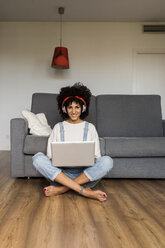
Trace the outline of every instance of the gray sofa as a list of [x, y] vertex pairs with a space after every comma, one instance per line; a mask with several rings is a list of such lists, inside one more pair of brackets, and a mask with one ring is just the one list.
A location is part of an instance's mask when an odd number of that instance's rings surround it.
[[[165, 123], [162, 119], [161, 111], [160, 96], [156, 95], [100, 95], [96, 96], [92, 96], [89, 112], [89, 115], [86, 120], [93, 123], [96, 127], [100, 138], [101, 155], [108, 155], [112, 157], [114, 161], [114, 166], [110, 173], [106, 175], [106, 178], [165, 178]], [[34, 168], [32, 164], [32, 155], [40, 151], [46, 153], [46, 150], [48, 137], [29, 135], [27, 123], [24, 119], [19, 118], [11, 119], [11, 177], [40, 177], [41, 175]], [[61, 120], [58, 112], [56, 98], [57, 94], [41, 93], [35, 93], [32, 97], [32, 102], [31, 111], [35, 113], [45, 113], [49, 124], [53, 128], [54, 125]]]

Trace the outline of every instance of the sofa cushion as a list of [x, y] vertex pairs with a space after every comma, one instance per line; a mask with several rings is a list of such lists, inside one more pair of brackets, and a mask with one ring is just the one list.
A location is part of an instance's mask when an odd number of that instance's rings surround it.
[[28, 135], [27, 135], [25, 139], [24, 146], [24, 153], [29, 155], [33, 155], [37, 153], [38, 152], [43, 152], [45, 155], [47, 151], [47, 147], [48, 137], [44, 136]]
[[[39, 113], [43, 113], [45, 114], [48, 121], [48, 124], [53, 128], [55, 124], [63, 120], [59, 114], [56, 97], [57, 97], [57, 94], [45, 93], [34, 93], [32, 96], [32, 102], [31, 111], [36, 114]], [[92, 96], [89, 108], [89, 114], [87, 118], [86, 117], [86, 121], [93, 123], [95, 126], [96, 124], [96, 100], [95, 96]]]
[[[45, 155], [47, 151], [47, 147], [48, 137], [44, 136], [28, 135], [27, 135], [25, 139], [24, 146], [24, 153], [29, 155], [33, 155], [37, 153], [38, 152], [43, 152]], [[105, 155], [105, 140], [102, 138], [99, 139], [100, 143], [100, 148], [102, 156]]]
[[105, 139], [103, 138], [99, 138], [100, 145], [100, 149], [101, 155], [102, 156], [106, 155], [105, 150]]
[[23, 110], [22, 113], [23, 116], [28, 122], [29, 133], [34, 135], [45, 136], [49, 136], [51, 134], [52, 130], [49, 125], [48, 126], [47, 120], [44, 113], [41, 113], [35, 114], [28, 110]]
[[165, 156], [165, 137], [143, 137], [145, 138], [138, 137], [134, 138], [130, 137], [125, 138], [123, 137], [118, 138], [112, 137], [110, 138], [105, 138], [105, 149], [106, 155], [108, 155], [112, 157], [120, 158], [129, 157], [161, 157]]
[[161, 110], [160, 100], [160, 96], [156, 95], [100, 95], [96, 97], [97, 109], [97, 130], [100, 137], [163, 137], [163, 130]]

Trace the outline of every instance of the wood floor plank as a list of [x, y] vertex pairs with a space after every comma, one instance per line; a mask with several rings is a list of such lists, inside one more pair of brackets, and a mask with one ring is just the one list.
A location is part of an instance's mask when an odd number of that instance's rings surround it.
[[[159, 184], [159, 181], [157, 180], [147, 180], [147, 184], [145, 180], [143, 181], [142, 179], [140, 182], [142, 186], [143, 184], [143, 189], [146, 188], [145, 192], [146, 191], [148, 191], [152, 194], [150, 195], [154, 195], [156, 201], [156, 199], [159, 199], [164, 201], [165, 199], [165, 187], [162, 186], [164, 185]], [[158, 197], [155, 197], [156, 196]]]
[[[142, 237], [142, 242], [146, 241], [150, 247], [156, 248], [157, 247], [161, 247], [163, 248], [165, 242], [164, 235], [164, 230], [154, 218], [152, 217], [150, 212], [148, 210], [146, 205], [144, 208], [144, 202], [146, 202], [146, 198], [142, 195], [142, 191], [137, 189], [139, 189], [137, 181], [136, 184], [137, 191], [135, 191], [135, 187], [134, 186], [133, 191], [131, 187], [132, 182], [128, 185], [123, 180], [122, 185], [121, 192], [123, 192], [123, 194], [121, 194], [119, 199], [122, 199], [123, 204], [122, 206], [127, 208], [127, 212], [128, 216], [126, 217], [134, 219], [137, 223], [136, 224], [141, 225], [141, 230], [144, 230], [137, 236]], [[137, 225], [136, 226], [136, 233], [138, 232]]]
[[20, 247], [25, 247], [25, 242], [26, 238], [27, 228], [30, 228], [29, 217], [31, 213], [38, 205], [38, 201], [40, 197], [40, 194], [35, 194], [31, 195], [30, 192], [31, 187], [25, 186], [25, 181], [24, 183], [20, 183], [18, 188], [17, 189], [16, 195], [9, 208], [7, 208], [7, 211], [4, 216], [1, 222], [0, 227], [0, 238], [2, 247]]
[[165, 184], [165, 180], [150, 180], [104, 179], [94, 188], [104, 190], [108, 195], [108, 200], [103, 203], [90, 199], [88, 199], [72, 191], [62, 195], [54, 197], [45, 197], [43, 193], [43, 187], [48, 184], [46, 180], [42, 178], [22, 179], [15, 179], [10, 177], [10, 151], [0, 151], [0, 248], [27, 248], [31, 247], [38, 248], [116, 248], [165, 248], [165, 196], [164, 192]]
[[[157, 195], [157, 191], [155, 191], [155, 186], [157, 183], [157, 181], [153, 181], [151, 185], [151, 181], [149, 185], [149, 181], [145, 182], [141, 181], [139, 181], [139, 185], [140, 191], [135, 189], [137, 186], [131, 182], [130, 185], [132, 187], [128, 187], [134, 192], [137, 192], [137, 197], [139, 200], [139, 201], [145, 210], [146, 209], [149, 214], [156, 220], [154, 221], [159, 221], [159, 225], [163, 228], [165, 229], [165, 221], [163, 223], [161, 218], [160, 222], [159, 220], [159, 216], [162, 216], [164, 220], [165, 220], [165, 196], [163, 191], [163, 194], [162, 194]], [[141, 201], [141, 194], [143, 197], [144, 201]]]

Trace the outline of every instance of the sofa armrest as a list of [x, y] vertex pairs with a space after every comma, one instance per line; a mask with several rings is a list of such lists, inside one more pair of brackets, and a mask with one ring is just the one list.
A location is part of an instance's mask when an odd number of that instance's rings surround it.
[[165, 120], [162, 120], [163, 126], [163, 136], [165, 136]]
[[27, 121], [21, 118], [15, 118], [10, 121], [10, 130], [11, 148], [11, 176], [14, 177], [24, 177], [25, 173], [25, 165], [23, 149], [24, 147], [24, 142], [25, 138], [28, 133], [28, 126]]

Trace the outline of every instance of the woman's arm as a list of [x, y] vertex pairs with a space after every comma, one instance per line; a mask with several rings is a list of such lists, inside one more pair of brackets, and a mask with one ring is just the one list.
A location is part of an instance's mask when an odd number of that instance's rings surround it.
[[51, 149], [51, 143], [57, 141], [57, 137], [56, 139], [57, 133], [57, 124], [56, 124], [53, 129], [51, 135], [49, 137], [47, 145], [47, 155], [51, 161], [52, 158]]
[[95, 159], [98, 159], [96, 158], [101, 157], [100, 148], [100, 144], [98, 134], [94, 125], [93, 124], [92, 133], [92, 140], [95, 141]]
[[51, 144], [53, 141], [53, 130], [51, 134], [49, 137], [47, 145], [47, 156], [50, 158], [48, 159], [52, 159], [51, 156]]

